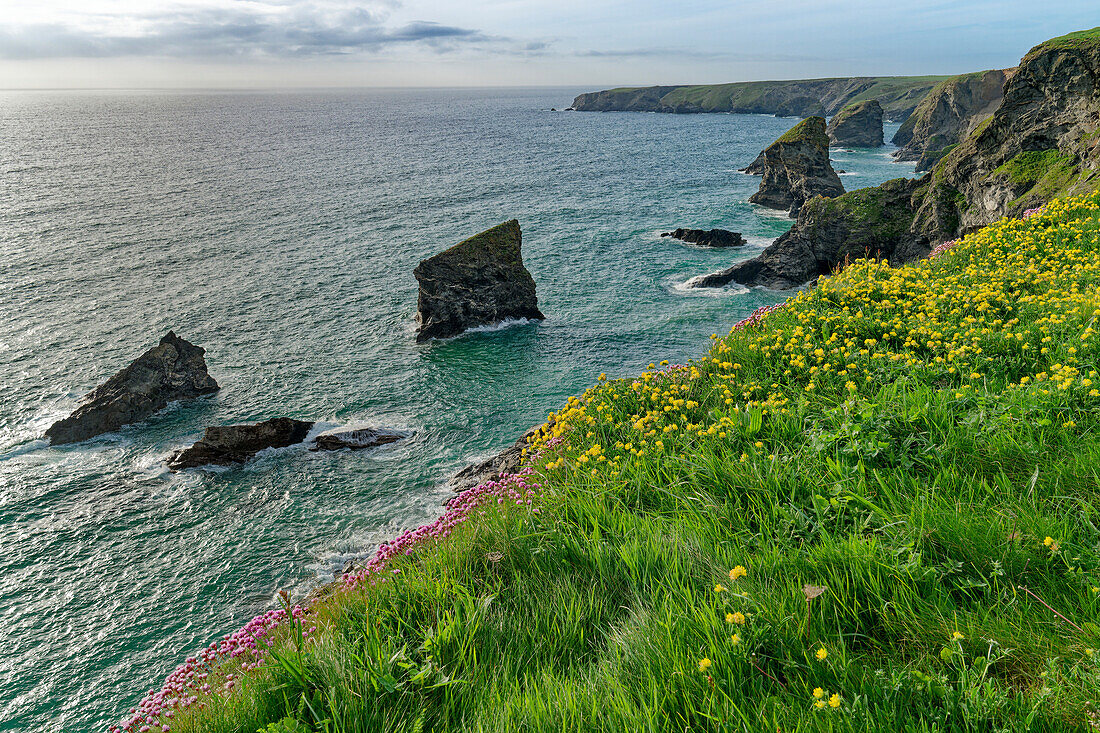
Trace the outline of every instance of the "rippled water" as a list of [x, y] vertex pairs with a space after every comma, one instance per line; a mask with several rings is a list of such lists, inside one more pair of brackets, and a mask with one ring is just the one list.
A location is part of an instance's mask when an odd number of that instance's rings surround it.
[[[96, 731], [118, 718], [188, 653], [264, 611], [280, 588], [306, 589], [377, 542], [439, 513], [443, 481], [468, 461], [504, 446], [603, 372], [626, 376], [664, 358], [678, 363], [703, 353], [709, 337], [778, 295], [761, 291], [683, 292], [678, 284], [755, 253], [790, 222], [744, 203], [760, 180], [735, 172], [796, 121], [761, 116], [550, 113], [583, 89], [293, 93], [9, 93], [0, 95], [0, 605], [0, 731]], [[523, 225], [524, 255], [548, 321], [423, 345], [413, 343], [416, 262], [470, 235], [513, 216]], [[215, 397], [172, 407], [146, 422], [83, 444], [53, 449], [37, 438], [50, 423], [74, 409], [82, 395], [155, 343], [169, 329], [206, 348], [210, 370], [223, 387]], [[280, 415], [340, 424], [369, 423], [417, 430], [415, 439], [366, 453], [311, 453], [299, 447], [273, 451], [235, 470], [167, 473], [164, 455], [196, 439], [204, 427]], [[833, 152], [848, 189], [912, 173], [880, 151]], [[699, 249], [658, 236], [676, 225], [742, 231], [752, 244], [739, 252]]]

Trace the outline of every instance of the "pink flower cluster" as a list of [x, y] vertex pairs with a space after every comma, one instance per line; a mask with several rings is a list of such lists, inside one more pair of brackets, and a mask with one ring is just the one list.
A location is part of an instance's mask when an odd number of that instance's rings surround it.
[[[231, 660], [240, 660], [240, 672], [249, 672], [261, 666], [274, 642], [274, 631], [289, 619], [285, 609], [275, 609], [255, 617], [241, 629], [211, 644], [197, 656], [190, 657], [167, 677], [161, 691], [151, 691], [122, 723], [109, 727], [109, 733], [149, 733], [171, 731], [170, 722], [177, 712], [197, 704], [200, 709], [206, 705], [201, 699], [214, 694], [230, 695], [239, 683], [239, 674], [226, 671], [225, 664]], [[371, 584], [387, 580], [383, 574], [390, 560], [401, 555], [408, 555], [425, 542], [445, 538], [476, 511], [484, 513], [483, 507], [489, 504], [530, 506], [539, 487], [528, 480], [532, 472], [528, 467], [515, 474], [504, 474], [496, 481], [486, 482], [453, 498], [447, 503], [445, 513], [434, 522], [406, 532], [380, 547], [371, 561], [361, 571], [343, 576], [344, 589], [353, 589], [368, 578]], [[309, 613], [309, 608], [294, 606], [289, 615], [299, 621]], [[314, 632], [316, 626], [303, 631], [303, 638]], [[389, 574], [397, 574], [401, 571], [394, 567]]]
[[950, 249], [959, 243], [960, 239], [956, 239], [941, 243], [932, 249], [929, 255], [929, 259], [937, 257]]
[[[227, 660], [241, 658], [241, 671], [249, 671], [260, 666], [273, 642], [273, 632], [288, 616], [284, 609], [276, 609], [257, 616], [238, 631], [224, 636], [220, 642], [213, 642], [199, 654], [188, 658], [167, 677], [161, 691], [151, 691], [120, 725], [110, 726], [110, 733], [145, 733], [170, 730], [169, 720], [179, 711], [196, 704], [201, 708], [206, 703], [200, 702], [200, 697], [220, 692], [227, 695], [237, 686], [238, 675], [217, 669]], [[296, 605], [291, 612], [295, 618], [302, 618], [308, 611]]]
[[[502, 474], [497, 481], [485, 482], [456, 496], [447, 502], [445, 513], [432, 523], [407, 531], [391, 541], [382, 545], [371, 560], [357, 572], [345, 574], [343, 578], [344, 587], [351, 589], [358, 586], [366, 580], [373, 584], [386, 581], [385, 571], [390, 560], [405, 555], [410, 555], [420, 546], [427, 542], [444, 539], [449, 536], [456, 527], [466, 522], [472, 514], [488, 504], [530, 506], [539, 486], [528, 481], [533, 469], [526, 468], [515, 474]], [[400, 574], [400, 570], [394, 567], [388, 575]], [[538, 513], [538, 508], [534, 508], [532, 513]]]
[[758, 325], [766, 315], [779, 309], [785, 305], [785, 303], [779, 303], [772, 305], [759, 307], [746, 318], [736, 323], [731, 329], [731, 331], [752, 327]]
[[1044, 207], [1038, 207], [1036, 208], [1032, 208], [1024, 211], [1022, 217], [1023, 219], [1027, 219], [1038, 214], [1042, 213]]

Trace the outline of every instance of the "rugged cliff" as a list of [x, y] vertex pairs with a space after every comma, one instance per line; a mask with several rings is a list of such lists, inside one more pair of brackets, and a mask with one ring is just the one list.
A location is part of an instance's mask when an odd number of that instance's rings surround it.
[[824, 118], [815, 116], [805, 119], [766, 148], [750, 169], [758, 165], [763, 178], [758, 191], [749, 198], [750, 202], [770, 208], [788, 211], [790, 216], [795, 217], [806, 202], [818, 196], [834, 197], [845, 193], [840, 179], [831, 166], [829, 156], [829, 140], [825, 133], [826, 126]]
[[644, 111], [677, 113], [720, 112], [755, 113], [803, 117], [832, 115], [849, 104], [876, 98], [883, 106], [886, 120], [895, 122], [905, 120], [930, 90], [947, 76], [924, 76], [919, 77], [866, 77], [781, 81], [741, 82], [715, 85], [669, 86], [622, 88], [582, 94], [575, 98], [572, 107], [579, 111]]
[[1052, 199], [1100, 188], [1100, 32], [1099, 28], [1047, 41], [1031, 50], [1006, 82], [1001, 105], [919, 180], [898, 179], [874, 188], [858, 190], [833, 199], [816, 199], [804, 205], [793, 228], [756, 258], [694, 281], [697, 287], [715, 287], [731, 282], [782, 288], [796, 286], [843, 265], [846, 258], [873, 256], [898, 264], [928, 255], [930, 247], [1005, 216], [1017, 216]]
[[894, 155], [900, 160], [917, 160], [917, 171], [928, 170], [976, 127], [991, 115], [1001, 103], [1005, 81], [1013, 70], [993, 70], [957, 76], [940, 83], [925, 97], [893, 137], [892, 142], [900, 148]]
[[884, 142], [883, 124], [884, 110], [876, 98], [849, 105], [837, 113], [829, 122], [826, 132], [831, 144], [844, 146], [873, 148], [882, 146]]

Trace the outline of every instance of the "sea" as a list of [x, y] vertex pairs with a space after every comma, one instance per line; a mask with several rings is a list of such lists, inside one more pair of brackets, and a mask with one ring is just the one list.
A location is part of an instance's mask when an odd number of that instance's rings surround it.
[[[785, 215], [746, 203], [760, 181], [737, 171], [798, 120], [759, 115], [561, 112], [582, 88], [286, 91], [0, 91], [0, 649], [0, 731], [104, 731], [187, 656], [275, 605], [280, 589], [300, 597], [402, 530], [430, 521], [442, 511], [447, 479], [468, 463], [500, 450], [598, 378], [633, 375], [655, 362], [683, 363], [706, 352], [710, 336], [787, 294], [755, 289], [690, 290], [683, 283], [754, 255], [792, 225]], [[480, 329], [450, 340], [415, 343], [416, 263], [478, 232], [514, 217], [522, 224], [524, 262], [533, 274], [545, 320]], [[84, 395], [171, 331], [202, 347], [221, 391], [82, 444], [51, 447], [41, 436], [48, 425], [75, 409]], [[277, 415], [319, 422], [319, 429], [367, 425], [416, 431], [410, 440], [362, 452], [310, 452], [305, 445], [266, 451], [240, 467], [168, 472], [164, 457], [199, 438], [205, 426], [257, 421]], [[833, 150], [847, 190], [913, 174], [913, 165], [893, 162], [890, 145], [869, 151]], [[750, 242], [741, 249], [706, 249], [659, 236], [677, 227], [732, 229]]]

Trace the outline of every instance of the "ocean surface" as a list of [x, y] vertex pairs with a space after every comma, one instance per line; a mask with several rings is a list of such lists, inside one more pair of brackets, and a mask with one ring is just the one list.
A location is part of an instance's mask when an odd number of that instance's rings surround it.
[[[786, 217], [745, 203], [760, 179], [736, 172], [797, 120], [763, 116], [556, 112], [584, 89], [495, 89], [268, 93], [48, 92], [0, 93], [0, 647], [0, 731], [100, 731], [119, 718], [188, 654], [272, 606], [279, 589], [301, 595], [400, 530], [434, 519], [447, 495], [441, 485], [462, 466], [505, 446], [603, 373], [625, 377], [664, 359], [678, 364], [705, 352], [709, 336], [784, 295], [758, 290], [684, 291], [684, 281], [753, 255], [791, 225]], [[522, 223], [524, 256], [548, 319], [421, 345], [413, 341], [418, 261], [510, 217]], [[73, 410], [83, 395], [154, 344], [170, 329], [207, 350], [208, 367], [223, 388], [214, 397], [171, 406], [148, 421], [82, 444], [53, 448], [39, 437], [50, 424]], [[164, 456], [198, 438], [205, 426], [266, 419], [275, 415], [320, 421], [326, 426], [365, 424], [416, 430], [414, 439], [366, 452], [311, 453], [301, 446], [269, 451], [240, 468], [169, 473]], [[893, 163], [886, 149], [832, 153], [848, 190], [912, 173], [912, 165]], [[733, 229], [751, 242], [740, 250], [707, 250], [658, 236], [676, 226]]]

